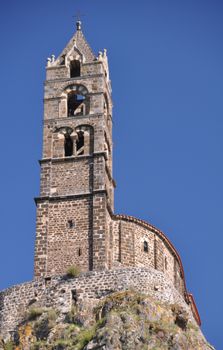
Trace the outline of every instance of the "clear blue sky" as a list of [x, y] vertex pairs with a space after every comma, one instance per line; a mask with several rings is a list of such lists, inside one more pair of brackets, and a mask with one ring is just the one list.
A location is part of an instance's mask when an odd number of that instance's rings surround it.
[[222, 293], [223, 283], [222, 265], [223, 227], [222, 217], [223, 207], [223, 164], [222, 160], [223, 140], [223, 107], [222, 103], [223, 83], [223, 2], [214, 0], [114, 0], [110, 1], [100, 0], [68, 0], [64, 1], [52, 0], [27, 1], [23, 0], [1, 0], [0, 24], [1, 46], [0, 64], [1, 90], [1, 170], [0, 174], [1, 196], [0, 206], [1, 220], [0, 289], [32, 279], [35, 229], [35, 207], [33, 199], [39, 193], [39, 168], [38, 161], [41, 157], [42, 135], [43, 84], [46, 58], [53, 53], [58, 55], [72, 35], [75, 28], [73, 16], [79, 8], [85, 15], [83, 19], [83, 31], [95, 52], [106, 47], [108, 51], [113, 90], [114, 112], [114, 176], [117, 183], [115, 213], [125, 213], [147, 220], [165, 232], [179, 251], [184, 265], [188, 289], [193, 293], [202, 319], [204, 335], [220, 350], [223, 343], [222, 321], [223, 301]]

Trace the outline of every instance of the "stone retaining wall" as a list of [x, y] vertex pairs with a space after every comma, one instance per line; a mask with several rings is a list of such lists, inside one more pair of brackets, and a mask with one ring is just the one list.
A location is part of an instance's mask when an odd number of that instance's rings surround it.
[[15, 286], [0, 292], [0, 335], [6, 337], [14, 331], [19, 322], [21, 322], [25, 313], [29, 307], [48, 307], [57, 309], [62, 313], [66, 313], [70, 310], [74, 294], [77, 301], [92, 300], [96, 305], [98, 300], [107, 295], [116, 291], [132, 289], [151, 295], [156, 299], [162, 302], [166, 302], [171, 304], [176, 303], [181, 305], [187, 309], [191, 315], [190, 308], [186, 303], [178, 291], [174, 288], [172, 283], [162, 272], [149, 268], [128, 268], [128, 269], [96, 271], [84, 273], [78, 277], [69, 279], [65, 276], [61, 276], [50, 279], [41, 279]]

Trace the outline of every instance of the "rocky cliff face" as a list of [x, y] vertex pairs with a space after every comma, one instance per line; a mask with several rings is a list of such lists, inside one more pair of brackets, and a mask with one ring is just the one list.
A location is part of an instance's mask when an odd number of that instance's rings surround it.
[[155, 300], [148, 296], [132, 291], [114, 293], [106, 297], [95, 305], [89, 302], [73, 304], [70, 312], [63, 314], [59, 313], [56, 309], [30, 307], [24, 315], [24, 320], [18, 325], [17, 330], [12, 336], [10, 340], [6, 340], [0, 339], [0, 350], [61, 350], [65, 349], [72, 350], [126, 350], [198, 350], [209, 350], [214, 349], [205, 339], [199, 328], [191, 318], [187, 311], [177, 304], [171, 305], [162, 303]]

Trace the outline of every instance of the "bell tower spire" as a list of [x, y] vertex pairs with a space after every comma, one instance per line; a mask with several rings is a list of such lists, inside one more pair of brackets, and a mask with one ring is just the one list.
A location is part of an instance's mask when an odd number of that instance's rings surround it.
[[109, 70], [106, 49], [96, 57], [87, 42], [81, 29], [81, 20], [76, 21], [77, 31], [57, 59], [53, 54], [47, 61], [44, 100], [43, 154], [40, 162], [41, 170], [40, 196], [36, 199], [37, 213], [35, 257], [35, 277], [48, 276], [65, 273], [70, 266], [77, 265], [84, 271], [95, 269], [104, 269], [108, 267], [108, 249], [107, 245], [109, 232], [108, 218], [113, 211], [113, 202], [114, 182], [112, 176], [112, 109], [111, 88], [109, 78]]

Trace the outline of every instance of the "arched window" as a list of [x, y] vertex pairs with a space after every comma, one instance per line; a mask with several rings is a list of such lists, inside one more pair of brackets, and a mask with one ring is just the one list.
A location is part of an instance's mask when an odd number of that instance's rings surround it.
[[64, 143], [65, 157], [72, 156], [73, 154], [73, 141], [70, 135], [69, 134], [65, 134], [64, 136], [65, 138]]
[[80, 132], [77, 132], [76, 150], [77, 155], [83, 155], [84, 153], [84, 141], [85, 143], [84, 136], [84, 132], [82, 131], [78, 131]]
[[80, 75], [80, 61], [78, 60], [74, 60], [70, 62], [70, 77], [72, 78], [79, 77]]
[[[87, 124], [85, 125], [79, 125], [75, 130], [76, 134], [75, 135], [74, 149], [74, 153], [76, 156], [85, 155], [90, 155], [93, 153], [94, 147], [94, 131], [92, 126]], [[73, 135], [72, 133], [71, 137]]]
[[80, 116], [85, 114], [85, 96], [72, 92], [71, 91], [68, 95], [68, 102], [67, 100], [68, 108], [68, 116]]
[[148, 253], [148, 242], [146, 241], [144, 241], [144, 246], [143, 244], [144, 250], [144, 252]]

